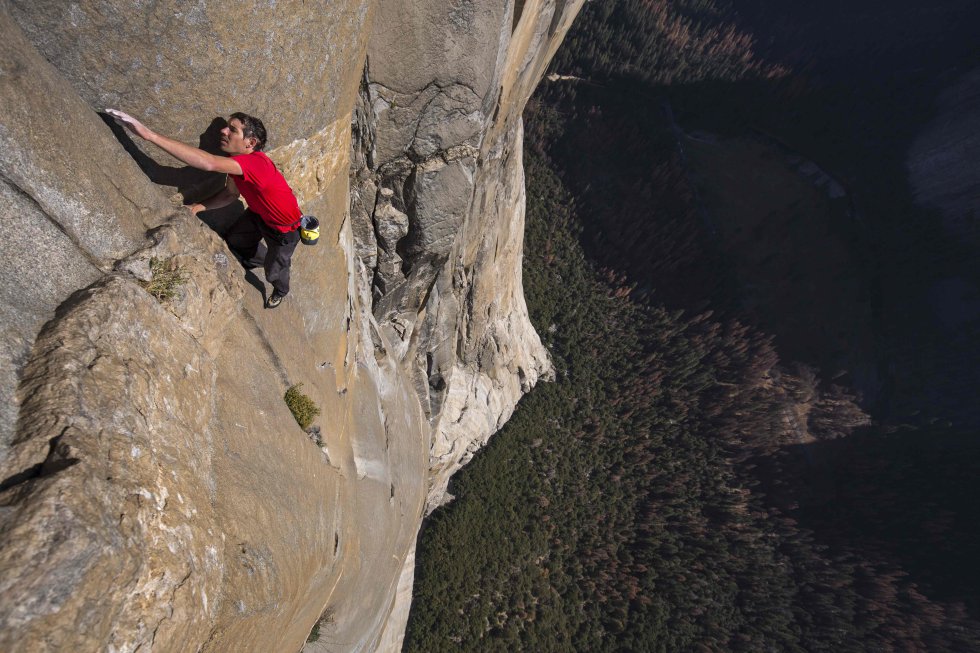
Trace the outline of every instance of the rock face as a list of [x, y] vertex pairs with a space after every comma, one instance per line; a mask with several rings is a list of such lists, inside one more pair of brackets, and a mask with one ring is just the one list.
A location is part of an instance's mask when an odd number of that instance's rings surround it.
[[[6, 2], [0, 15], [0, 192], [3, 202], [0, 310], [6, 335], [0, 360], [0, 651], [299, 651], [313, 623], [321, 621], [321, 639], [310, 650], [394, 650], [399, 648], [410, 601], [415, 539], [422, 515], [446, 499], [447, 479], [507, 420], [520, 396], [551, 371], [547, 356], [528, 321], [520, 283], [523, 225], [520, 111], [582, 2], [481, 3], [464, 1], [349, 0], [311, 8], [303, 2], [245, 3], [142, 3], [139, 16], [123, 1]], [[240, 109], [263, 117], [270, 132], [271, 155], [294, 187], [305, 211], [321, 218], [321, 245], [297, 252], [293, 291], [281, 309], [263, 311], [260, 279], [244, 275], [215, 231], [180, 207], [175, 191], [198, 196], [222, 180], [192, 175], [159, 151], [139, 152], [96, 113], [109, 105], [130, 111], [161, 132], [202, 145], [215, 117]], [[320, 405], [321, 444], [314, 443], [296, 424], [281, 397], [296, 382]], [[174, 298], [160, 302], [145, 290], [153, 260], [180, 270]]]
[[[412, 375], [424, 410], [435, 430], [430, 462], [435, 473], [428, 501], [430, 509], [443, 501], [449, 476], [506, 421], [520, 396], [551, 368], [547, 356], [528, 320], [519, 277], [524, 223], [521, 112], [581, 3], [526, 2], [519, 17], [510, 3], [492, 8], [487, 3], [465, 2], [448, 7], [442, 0], [385, 3], [378, 6], [356, 113], [352, 217], [356, 249], [371, 283], [374, 313], [394, 351]], [[390, 25], [403, 25], [402, 37], [392, 42]], [[420, 52], [426, 66], [416, 65]]]

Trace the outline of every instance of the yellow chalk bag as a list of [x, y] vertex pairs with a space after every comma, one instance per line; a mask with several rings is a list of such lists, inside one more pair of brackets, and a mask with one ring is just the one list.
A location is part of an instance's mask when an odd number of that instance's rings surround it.
[[301, 219], [300, 230], [300, 237], [304, 245], [316, 245], [319, 237], [319, 223], [318, 219], [312, 216], [303, 215]]

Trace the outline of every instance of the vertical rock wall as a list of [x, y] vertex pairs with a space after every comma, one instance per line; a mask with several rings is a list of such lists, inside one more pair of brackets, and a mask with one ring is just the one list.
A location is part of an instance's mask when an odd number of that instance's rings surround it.
[[521, 111], [582, 3], [544, 1], [492, 6], [485, 3], [432, 0], [424, 2], [387, 2], [379, 7], [368, 49], [368, 60], [356, 116], [354, 164], [351, 213], [357, 252], [363, 261], [372, 291], [374, 313], [417, 387], [421, 403], [433, 427], [432, 482], [427, 502], [430, 510], [444, 501], [449, 477], [508, 419], [519, 397], [551, 370], [547, 354], [528, 320], [520, 279], [524, 217]]
[[[434, 0], [418, 3], [353, 0], [314, 7], [298, 1], [240, 3], [90, 0], [69, 3], [0, 1], [0, 194], [4, 199], [0, 315], [7, 337], [0, 360], [0, 650], [296, 651], [323, 614], [322, 650], [393, 650], [400, 643], [409, 604], [415, 538], [423, 513], [443, 500], [449, 476], [507, 419], [517, 400], [550, 366], [528, 321], [520, 286], [523, 199], [520, 111], [581, 2], [528, 2], [489, 8], [483, 3]], [[261, 278], [244, 278], [218, 235], [178, 205], [221, 180], [196, 177], [160, 151], [140, 151], [101, 121], [96, 111], [111, 105], [132, 112], [163, 133], [203, 145], [215, 118], [239, 109], [261, 116], [270, 130], [270, 154], [295, 188], [305, 210], [321, 218], [321, 245], [297, 252], [291, 298], [277, 311], [262, 310]], [[322, 447], [296, 426], [281, 396], [297, 382], [321, 406]], [[153, 258], [180, 266], [185, 278], [173, 300], [161, 304], [143, 289]]]

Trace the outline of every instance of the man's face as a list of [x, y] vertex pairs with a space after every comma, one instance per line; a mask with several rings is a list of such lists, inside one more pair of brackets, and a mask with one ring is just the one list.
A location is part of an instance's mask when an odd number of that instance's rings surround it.
[[221, 131], [221, 142], [220, 147], [222, 151], [233, 155], [244, 154], [252, 152], [256, 142], [254, 137], [245, 137], [243, 131], [243, 126], [240, 120], [233, 118], [228, 123]]

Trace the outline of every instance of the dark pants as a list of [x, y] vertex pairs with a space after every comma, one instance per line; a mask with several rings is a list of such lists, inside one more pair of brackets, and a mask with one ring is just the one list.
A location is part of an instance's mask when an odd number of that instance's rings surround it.
[[264, 265], [266, 279], [281, 296], [289, 293], [290, 266], [293, 253], [300, 240], [298, 229], [285, 233], [280, 232], [266, 225], [258, 215], [250, 210], [246, 210], [242, 215], [231, 227], [225, 235], [225, 239], [229, 247], [239, 258], [246, 270]]

